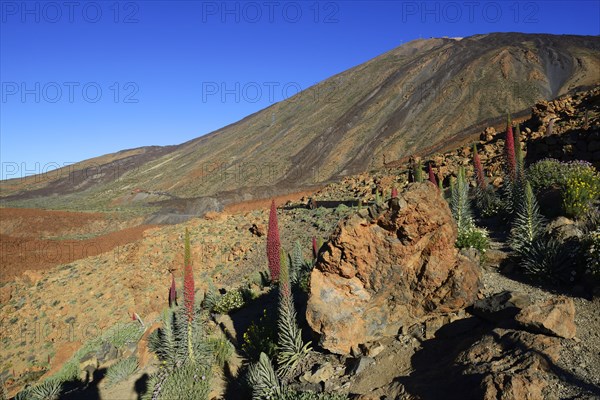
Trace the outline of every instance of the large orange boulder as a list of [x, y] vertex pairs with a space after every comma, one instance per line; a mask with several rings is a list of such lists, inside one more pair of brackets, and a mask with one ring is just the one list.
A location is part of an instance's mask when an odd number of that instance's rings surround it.
[[475, 301], [481, 285], [479, 266], [459, 254], [454, 245], [457, 233], [448, 205], [434, 185], [427, 182], [412, 184], [397, 198], [351, 215], [340, 223], [325, 246], [311, 275], [311, 288], [307, 310], [307, 320], [312, 329], [320, 335], [320, 345], [337, 354], [349, 354], [355, 346], [385, 337], [396, 335], [403, 326], [407, 327], [432, 315], [455, 311], [467, 307]]

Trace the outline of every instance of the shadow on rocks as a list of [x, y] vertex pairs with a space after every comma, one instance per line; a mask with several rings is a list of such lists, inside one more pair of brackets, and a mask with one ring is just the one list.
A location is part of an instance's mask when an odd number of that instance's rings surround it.
[[411, 360], [413, 371], [409, 376], [396, 378], [406, 389], [410, 393], [424, 400], [434, 399], [459, 400], [479, 399], [483, 398], [483, 392], [480, 385], [483, 378], [483, 374], [466, 374], [464, 366], [457, 364], [456, 360], [462, 352], [468, 349], [485, 334], [491, 332], [493, 325], [473, 317], [456, 321], [444, 326], [436, 332], [435, 338], [422, 343], [422, 350], [415, 353]]

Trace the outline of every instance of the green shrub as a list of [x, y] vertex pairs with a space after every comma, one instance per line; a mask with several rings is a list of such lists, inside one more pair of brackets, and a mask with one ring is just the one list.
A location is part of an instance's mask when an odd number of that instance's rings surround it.
[[268, 315], [266, 310], [263, 310], [263, 314], [257, 324], [254, 320], [243, 335], [243, 342], [241, 346], [242, 350], [247, 357], [252, 360], [258, 360], [260, 353], [264, 353], [270, 358], [274, 358], [276, 355], [276, 322]]
[[226, 362], [230, 361], [233, 355], [235, 350], [231, 342], [220, 332], [217, 336], [211, 337], [206, 340], [210, 348], [215, 360], [215, 362], [218, 366], [223, 367]]
[[222, 295], [216, 302], [212, 310], [217, 313], [224, 314], [230, 313], [229, 312], [240, 308], [244, 306], [244, 299], [242, 293], [238, 290], [231, 290]]
[[600, 175], [596, 172], [588, 170], [583, 170], [584, 173], [567, 178], [564, 189], [563, 198], [563, 207], [567, 215], [578, 218], [586, 214], [594, 202], [600, 195]]
[[120, 360], [108, 368], [106, 374], [106, 378], [108, 382], [111, 386], [121, 382], [129, 378], [138, 368], [138, 361], [135, 355], [127, 358]]
[[310, 289], [310, 280], [312, 268], [311, 269], [305, 270], [301, 273], [297, 281], [297, 285], [299, 289], [305, 293], [309, 293]]
[[538, 193], [544, 189], [550, 188], [554, 186], [562, 186], [566, 179], [567, 173], [564, 163], [554, 159], [545, 159], [532, 164], [527, 170], [527, 178], [531, 185], [534, 192]]
[[491, 217], [496, 215], [503, 209], [503, 205], [501, 200], [496, 194], [492, 188], [488, 186], [488, 187], [482, 189], [480, 188], [476, 188], [475, 197], [475, 205], [477, 209], [482, 217]]
[[484, 254], [489, 247], [489, 236], [487, 230], [483, 228], [479, 228], [473, 225], [468, 227], [459, 233], [457, 237], [456, 243], [456, 247], [460, 249], [465, 248], [473, 248], [478, 250]]
[[532, 186], [534, 192], [539, 193], [545, 189], [554, 188], [560, 188], [562, 199], [562, 210], [565, 215], [578, 218], [583, 216], [600, 196], [600, 175], [596, 169], [589, 163], [581, 161], [577, 161], [565, 163], [552, 159], [546, 159], [538, 162], [529, 167], [527, 174], [528, 179]]
[[344, 204], [341, 204], [336, 207], [335, 212], [338, 216], [343, 216], [349, 213], [351, 210], [349, 207]]
[[141, 337], [145, 330], [145, 329], [139, 322], [135, 321], [136, 322], [132, 322], [124, 324], [118, 324], [109, 329], [107, 332], [102, 335], [102, 338], [117, 348], [120, 348], [130, 343], [136, 343]]

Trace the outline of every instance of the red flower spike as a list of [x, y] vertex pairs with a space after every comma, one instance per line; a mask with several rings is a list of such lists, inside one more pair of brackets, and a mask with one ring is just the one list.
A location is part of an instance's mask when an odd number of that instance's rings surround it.
[[318, 252], [317, 241], [315, 237], [313, 235], [312, 240], [312, 245], [313, 255], [313, 259], [316, 260], [318, 256]]
[[391, 198], [397, 198], [398, 196], [398, 191], [396, 187], [393, 187], [391, 193]]
[[431, 163], [429, 163], [429, 181], [435, 185], [437, 188], [438, 184], [436, 178], [434, 174], [433, 169]]
[[281, 247], [278, 227], [277, 212], [275, 202], [276, 201], [272, 200], [268, 225], [267, 242], [267, 249], [268, 265], [272, 281], [276, 281], [279, 279], [280, 267], [280, 251]]
[[505, 145], [505, 153], [507, 165], [508, 172], [510, 180], [514, 182], [516, 179], [517, 174], [516, 171], [516, 163], [515, 146], [513, 132], [511, 123], [507, 127]]
[[186, 228], [185, 238], [184, 279], [184, 302], [185, 310], [188, 322], [192, 322], [194, 318], [194, 308], [195, 288], [192, 265], [191, 261], [190, 248], [190, 241], [189, 232]]
[[474, 145], [473, 152], [473, 160], [476, 177], [476, 180], [478, 188], [482, 190], [485, 189], [485, 178], [483, 168], [478, 154], [476, 145]]
[[176, 286], [174, 276], [172, 273], [172, 281], [171, 286], [169, 292], [169, 307], [172, 307], [173, 305], [177, 305], [177, 299]]

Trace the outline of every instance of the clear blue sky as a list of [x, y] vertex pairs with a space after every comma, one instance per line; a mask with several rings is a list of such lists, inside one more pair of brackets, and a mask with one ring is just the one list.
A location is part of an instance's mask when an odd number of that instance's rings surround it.
[[600, 31], [600, 1], [466, 1], [462, 2], [384, 1], [266, 1], [244, 2], [200, 1], [130, 1], [26, 2], [1, 0], [0, 5], [0, 79], [2, 86], [0, 105], [0, 152], [3, 178], [7, 178], [7, 163], [25, 164], [19, 176], [28, 171], [45, 169], [123, 149], [149, 145], [177, 144], [215, 130], [338, 73], [416, 38], [467, 36], [480, 33], [511, 31], [540, 33], [598, 35]]

